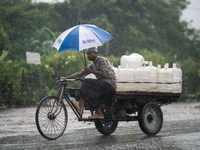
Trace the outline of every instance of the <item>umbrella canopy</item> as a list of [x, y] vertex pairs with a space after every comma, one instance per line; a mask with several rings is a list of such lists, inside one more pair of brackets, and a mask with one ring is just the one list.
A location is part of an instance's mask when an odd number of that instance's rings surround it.
[[106, 31], [94, 25], [84, 24], [82, 25], [78, 25], [67, 30], [60, 35], [56, 40], [53, 45], [58, 51], [58, 52], [70, 50], [74, 50], [79, 51], [92, 47], [98, 46], [102, 46], [106, 41], [111, 40], [114, 38]]

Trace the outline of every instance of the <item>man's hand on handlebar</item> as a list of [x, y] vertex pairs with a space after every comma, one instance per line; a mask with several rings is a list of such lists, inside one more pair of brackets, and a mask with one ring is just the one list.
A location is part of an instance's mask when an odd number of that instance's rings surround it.
[[65, 77], [60, 77], [60, 80], [65, 80], [67, 78]]
[[59, 77], [61, 78], [57, 80], [57, 82], [66, 81], [75, 81], [79, 80], [79, 81], [83, 82], [83, 80], [79, 78], [69, 79], [66, 77]]

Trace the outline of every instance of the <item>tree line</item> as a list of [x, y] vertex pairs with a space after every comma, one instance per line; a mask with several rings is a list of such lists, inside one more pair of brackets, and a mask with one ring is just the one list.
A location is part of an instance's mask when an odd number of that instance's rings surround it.
[[[183, 91], [184, 98], [200, 98], [200, 79], [199, 75], [200, 71], [200, 60], [199, 56], [200, 52], [200, 31], [188, 28], [188, 22], [180, 21], [182, 13], [189, 3], [185, 0], [153, 0], [149, 1], [145, 0], [102, 0], [98, 1], [88, 0], [82, 0], [81, 7], [81, 11], [82, 17], [81, 24], [93, 24], [108, 31], [114, 38], [114, 40], [107, 42], [101, 47], [99, 47], [99, 54], [108, 57], [110, 61], [113, 61], [115, 66], [118, 66], [122, 55], [136, 53], [143, 55], [146, 60], [153, 60], [153, 65], [168, 63], [180, 63], [184, 74], [183, 79], [187, 86], [187, 92]], [[39, 52], [41, 55], [42, 63], [40, 67], [45, 80], [45, 85], [49, 92], [56, 91], [55, 78], [56, 74], [54, 68], [54, 64], [58, 65], [59, 74], [62, 76], [71, 74], [83, 68], [83, 53], [78, 53], [73, 51], [57, 53], [52, 45], [58, 35], [69, 28], [78, 24], [78, 16], [79, 0], [67, 0], [62, 3], [34, 3], [30, 0], [0, 0], [0, 55], [2, 56], [0, 60], [1, 65], [0, 72], [17, 73], [22, 69], [26, 69], [26, 73], [32, 74], [37, 67], [33, 66], [27, 66], [25, 59], [26, 51], [33, 52]]]

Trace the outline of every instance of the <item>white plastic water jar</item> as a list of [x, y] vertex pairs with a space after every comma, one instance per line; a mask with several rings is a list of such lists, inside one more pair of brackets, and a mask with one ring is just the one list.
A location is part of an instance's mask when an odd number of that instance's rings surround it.
[[115, 67], [113, 67], [114, 72], [115, 72], [117, 80], [119, 77], [119, 69]]
[[125, 82], [117, 81], [117, 87], [116, 91], [127, 91], [125, 92], [130, 91], [135, 91], [135, 83], [131, 82]]
[[149, 61], [149, 66], [146, 67], [150, 70], [151, 74], [150, 72], [149, 88], [149, 91], [152, 92], [157, 92], [158, 90], [158, 83], [157, 85], [158, 79], [158, 68], [154, 66], [153, 67], [152, 61]]
[[169, 64], [167, 64], [163, 67], [165, 68], [160, 69], [158, 72], [158, 91], [161, 92], [172, 92], [172, 86], [173, 78], [173, 74], [172, 70], [168, 68]]
[[136, 69], [142, 66], [144, 62], [144, 58], [143, 56], [138, 54], [139, 53], [132, 53], [132, 54], [128, 56], [124, 55], [122, 56], [120, 61], [121, 67], [122, 68], [126, 68], [128, 64], [128, 68]]
[[176, 63], [173, 63], [173, 67], [169, 69], [171, 69], [173, 73], [173, 80], [172, 89], [172, 93], [181, 93], [182, 91], [182, 73], [181, 69], [180, 69], [176, 67]]
[[135, 81], [138, 82], [149, 82], [150, 78], [150, 74], [151, 72], [149, 68], [144, 66], [143, 67], [137, 68], [135, 71]]
[[151, 73], [150, 69], [144, 66], [143, 67], [137, 68], [135, 71], [135, 90], [138, 91], [144, 91], [148, 92], [149, 90], [149, 83], [148, 83], [150, 80], [150, 73]]
[[120, 68], [122, 69], [118, 69], [118, 72], [117, 81], [126, 82], [134, 82], [135, 78], [135, 70], [134, 69], [126, 68]]
[[120, 91], [134, 91], [135, 89], [135, 84], [133, 83], [135, 79], [135, 72], [134, 74], [135, 70], [127, 67], [129, 66], [126, 63], [126, 68], [121, 68], [121, 66], [118, 66], [117, 84], [117, 89], [115, 90]]

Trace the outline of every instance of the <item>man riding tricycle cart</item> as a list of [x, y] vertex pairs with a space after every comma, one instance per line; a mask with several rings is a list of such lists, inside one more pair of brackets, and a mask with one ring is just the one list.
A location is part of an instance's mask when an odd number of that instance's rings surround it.
[[[96, 38], [91, 37], [92, 40], [83, 40], [82, 45], [88, 43], [89, 45], [86, 53], [89, 60], [93, 61], [93, 63], [87, 66], [85, 65], [84, 69], [68, 77], [60, 77], [57, 82], [61, 83], [57, 96], [45, 96], [40, 102], [36, 111], [36, 115], [35, 117], [38, 130], [43, 137], [50, 140], [54, 140], [60, 137], [64, 132], [66, 128], [68, 120], [68, 116], [66, 107], [63, 101], [67, 102], [77, 117], [79, 121], [93, 121], [97, 130], [102, 134], [109, 135], [115, 131], [118, 125], [118, 121], [138, 121], [141, 129], [145, 134], [151, 135], [155, 135], [161, 130], [163, 122], [163, 115], [160, 106], [177, 100], [180, 95], [180, 90], [177, 92], [162, 91], [165, 85], [169, 91], [169, 85], [178, 84], [178, 88], [182, 81], [172, 83], [164, 82], [164, 84], [158, 81], [153, 84], [159, 85], [162, 92], [147, 90], [142, 90], [134, 88], [137, 84], [142, 85], [144, 89], [150, 84], [144, 80], [141, 84], [130, 79], [135, 77], [135, 73], [138, 79], [142, 76], [140, 73], [151, 76], [152, 68], [144, 70], [122, 69], [114, 70], [114, 68], [106, 58], [98, 56], [98, 51], [96, 46], [101, 46], [90, 44], [95, 41], [98, 43]], [[65, 37], [72, 30], [70, 29], [60, 35], [53, 46], [60, 50], [70, 50], [64, 46], [67, 46]], [[67, 83], [71, 81], [77, 82], [75, 81], [80, 80], [83, 82], [81, 88], [68, 88]], [[78, 77], [91, 74], [95, 75], [96, 79], [92, 78], [87, 78], [82, 80]], [[89, 110], [92, 114], [86, 118], [83, 118], [84, 110]], [[119, 78], [120, 74], [122, 76], [128, 71], [129, 71], [127, 80], [123, 80]], [[82, 28], [85, 27], [94, 30], [94, 26], [91, 27], [87, 25], [83, 26], [80, 25], [76, 27]], [[170, 72], [165, 70], [165, 74], [172, 76], [173, 70]], [[105, 39], [109, 40], [113, 38], [105, 31], [108, 35]], [[70, 100], [70, 97], [74, 97], [77, 101]], [[162, 71], [159, 71], [161, 77], [164, 75]], [[143, 59], [138, 59], [142, 62], [141, 66], [143, 66]], [[105, 40], [100, 44], [102, 44], [107, 40]], [[65, 42], [63, 46], [62, 42]], [[87, 47], [83, 47], [83, 49]]]

